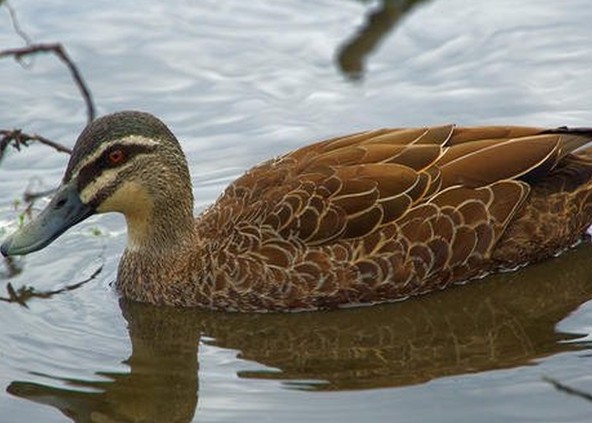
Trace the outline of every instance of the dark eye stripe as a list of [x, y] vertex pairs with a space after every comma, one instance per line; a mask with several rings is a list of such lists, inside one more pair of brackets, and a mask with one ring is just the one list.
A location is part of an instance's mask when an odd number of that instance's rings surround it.
[[82, 192], [84, 188], [94, 180], [99, 178], [105, 170], [118, 167], [109, 163], [108, 158], [110, 153], [118, 149], [122, 151], [126, 158], [120, 166], [130, 163], [136, 157], [142, 154], [146, 154], [154, 150], [155, 146], [151, 146], [134, 144], [122, 145], [124, 144], [115, 144], [107, 149], [95, 160], [85, 165], [78, 173], [77, 184], [78, 192]]

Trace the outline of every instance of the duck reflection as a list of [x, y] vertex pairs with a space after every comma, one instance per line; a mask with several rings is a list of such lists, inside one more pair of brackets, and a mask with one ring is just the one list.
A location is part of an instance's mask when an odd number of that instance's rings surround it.
[[416, 6], [428, 0], [382, 0], [377, 8], [371, 11], [368, 15], [361, 29], [339, 48], [336, 60], [341, 71], [350, 79], [355, 80], [362, 78], [364, 71], [364, 63], [366, 58], [398, 23], [408, 13]]
[[202, 342], [239, 351], [239, 356], [279, 370], [239, 372], [239, 376], [245, 378], [278, 379], [309, 390], [339, 390], [402, 386], [421, 383], [440, 377], [527, 365], [535, 360], [555, 353], [586, 348], [586, 344], [576, 342], [579, 335], [555, 331], [555, 325], [592, 296], [592, 245], [584, 244], [559, 258], [512, 273], [489, 278], [486, 282], [473, 284], [397, 304], [324, 313], [253, 315], [227, 314], [184, 309], [162, 308], [121, 301], [121, 310], [128, 323], [132, 349], [131, 356], [125, 361], [130, 371], [124, 374], [99, 373], [103, 381], [59, 380], [60, 388], [20, 381], [12, 382], [6, 390], [13, 395], [56, 407], [75, 422], [189, 422], [194, 418], [198, 397], [198, 345], [203, 335]]

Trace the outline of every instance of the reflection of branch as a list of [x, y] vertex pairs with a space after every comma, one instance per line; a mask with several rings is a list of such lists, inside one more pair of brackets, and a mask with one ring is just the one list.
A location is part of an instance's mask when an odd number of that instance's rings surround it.
[[89, 123], [94, 120], [95, 114], [95, 109], [90, 92], [85, 83], [78, 69], [60, 43], [50, 43], [48, 44], [33, 44], [26, 47], [9, 49], [0, 51], [0, 58], [11, 56], [18, 60], [25, 56], [33, 54], [50, 52], [56, 55], [68, 67], [73, 78], [85, 101], [87, 109], [87, 119]]
[[338, 54], [336, 59], [341, 70], [347, 77], [353, 80], [357, 80], [363, 78], [364, 68], [364, 62], [366, 58], [378, 45], [395, 26], [400, 22], [401, 18], [418, 4], [427, 0], [406, 0], [402, 1], [382, 0], [380, 7], [368, 14], [366, 21], [361, 29], [343, 45], [339, 49]]
[[38, 291], [33, 287], [24, 285], [15, 290], [11, 283], [8, 283], [6, 287], [8, 293], [8, 297], [0, 297], [0, 301], [11, 303], [16, 303], [26, 308], [28, 308], [27, 302], [33, 298], [49, 298], [55, 295], [77, 289], [97, 277], [102, 272], [104, 264], [101, 264], [98, 269], [93, 272], [88, 278], [80, 282], [66, 286], [60, 289], [44, 291]]
[[566, 385], [562, 384], [556, 380], [548, 377], [543, 377], [543, 380], [549, 383], [554, 386], [557, 390], [565, 393], [571, 395], [579, 397], [592, 402], [592, 393], [590, 393], [573, 388]]
[[24, 133], [19, 129], [12, 130], [0, 130], [0, 160], [1, 160], [8, 145], [12, 144], [14, 148], [20, 151], [21, 146], [28, 146], [28, 141], [37, 141], [53, 148], [60, 152], [71, 154], [72, 150], [61, 144], [36, 134], [32, 134], [32, 135]]
[[49, 196], [53, 194], [57, 191], [57, 188], [47, 189], [49, 190], [39, 191], [32, 191], [28, 189], [23, 193], [23, 200], [28, 203], [33, 203], [38, 199], [40, 198]]

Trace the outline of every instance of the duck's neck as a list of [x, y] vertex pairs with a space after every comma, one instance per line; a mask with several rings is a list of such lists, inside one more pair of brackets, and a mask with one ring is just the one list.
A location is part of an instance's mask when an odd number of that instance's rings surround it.
[[100, 204], [97, 209], [98, 213], [114, 211], [119, 211], [126, 217], [128, 240], [126, 251], [143, 255], [158, 255], [165, 254], [169, 251], [176, 251], [194, 236], [193, 196], [188, 174], [185, 178], [169, 181], [158, 179], [145, 184], [134, 181], [127, 181], [121, 184], [117, 191]]
[[143, 211], [136, 214], [126, 215], [126, 219], [128, 235], [127, 252], [156, 256], [178, 253], [185, 247], [190, 246], [195, 237], [194, 226], [194, 219], [191, 207], [187, 204], [175, 203], [174, 207], [170, 205], [161, 207], [153, 204], [147, 205]]
[[156, 304], [174, 304], [186, 296], [181, 292], [189, 286], [191, 274], [190, 267], [194, 261], [193, 254], [197, 242], [192, 211], [192, 195], [182, 200], [177, 199], [162, 203], [162, 207], [157, 203], [148, 204], [136, 213], [125, 213], [128, 229], [128, 244], [119, 265], [117, 285], [120, 292], [125, 296], [134, 300]]

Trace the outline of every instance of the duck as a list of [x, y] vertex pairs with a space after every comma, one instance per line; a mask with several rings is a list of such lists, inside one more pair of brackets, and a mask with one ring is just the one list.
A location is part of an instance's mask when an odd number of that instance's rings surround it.
[[5, 256], [28, 254], [46, 247], [66, 230], [94, 214], [116, 212], [125, 215], [128, 241], [117, 268], [116, 290], [127, 299], [157, 305], [245, 312], [272, 312], [325, 310], [398, 301], [451, 287], [551, 257], [584, 239], [592, 220], [592, 148], [585, 146], [592, 141], [592, 128], [500, 126], [459, 127], [450, 125], [369, 130], [317, 142], [271, 159], [253, 167], [228, 186], [214, 203], [194, 218], [194, 200], [188, 163], [178, 140], [161, 119], [142, 111], [124, 111], [102, 116], [89, 124], [77, 139], [58, 190], [42, 212], [2, 242], [0, 252]]

